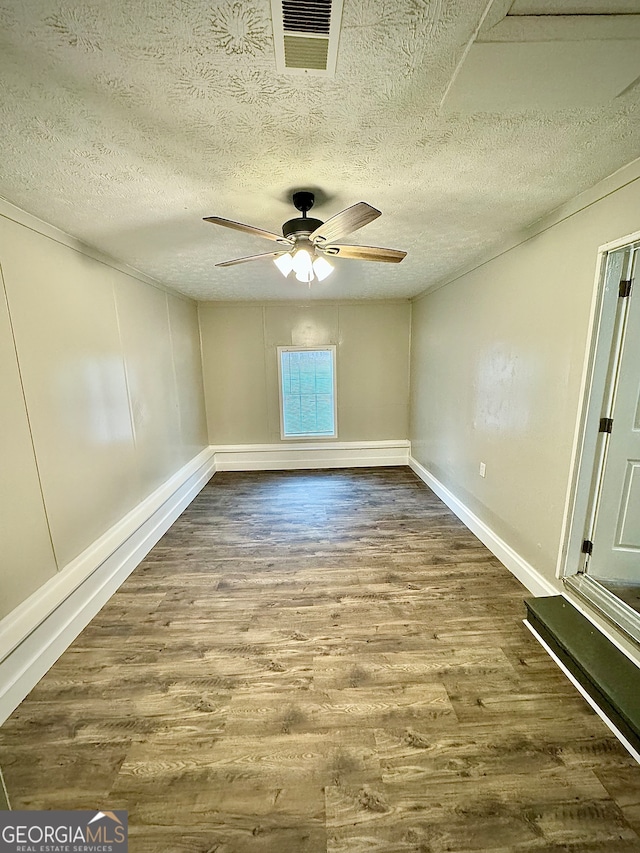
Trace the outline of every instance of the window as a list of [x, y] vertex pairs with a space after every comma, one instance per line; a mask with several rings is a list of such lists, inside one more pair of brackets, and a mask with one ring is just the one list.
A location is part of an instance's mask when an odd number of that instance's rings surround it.
[[281, 431], [281, 438], [328, 437], [335, 437], [337, 433], [336, 418], [335, 345], [320, 348], [278, 347]]

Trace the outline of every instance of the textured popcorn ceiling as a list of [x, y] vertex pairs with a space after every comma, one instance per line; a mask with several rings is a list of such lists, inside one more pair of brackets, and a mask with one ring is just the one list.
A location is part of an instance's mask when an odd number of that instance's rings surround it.
[[[345, 0], [336, 76], [332, 79], [279, 75], [275, 70], [269, 0], [117, 0], [82, 3], [69, 0], [0, 0], [0, 195], [29, 212], [180, 291], [199, 299], [286, 299], [308, 294], [305, 286], [283, 279], [270, 261], [215, 270], [215, 262], [275, 249], [271, 242], [201, 222], [203, 216], [218, 215], [274, 231], [297, 213], [287, 200], [294, 188], [317, 188], [321, 202], [312, 213], [323, 220], [354, 202], [364, 200], [383, 210], [383, 216], [345, 241], [405, 249], [409, 256], [398, 266], [336, 259], [336, 273], [311, 289], [313, 298], [383, 298], [415, 295], [487, 253], [509, 236], [640, 154], [640, 85], [630, 85], [603, 103], [556, 108], [527, 97], [496, 112], [475, 110], [463, 96], [464, 111], [448, 108], [447, 97], [457, 68], [477, 32], [487, 40], [487, 25], [500, 22], [511, 4], [497, 0], [481, 28], [487, 0]], [[640, 12], [639, 3], [586, 3], [571, 2], [571, 12]], [[519, 27], [528, 27], [527, 15], [562, 10], [562, 1], [517, 4]], [[622, 34], [610, 28], [622, 51], [633, 50], [640, 59], [634, 14]], [[580, 20], [563, 25], [574, 41], [581, 38]], [[563, 87], [563, 79], [549, 79], [548, 86]]]

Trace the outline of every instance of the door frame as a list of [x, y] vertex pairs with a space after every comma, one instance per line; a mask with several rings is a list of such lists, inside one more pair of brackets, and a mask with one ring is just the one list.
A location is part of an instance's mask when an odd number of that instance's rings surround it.
[[606, 390], [610, 356], [613, 340], [618, 303], [617, 286], [607, 291], [605, 278], [608, 257], [613, 252], [640, 243], [640, 230], [631, 234], [600, 246], [598, 251], [589, 322], [589, 326], [581, 384], [579, 411], [574, 436], [570, 469], [570, 475], [564, 512], [556, 576], [567, 581], [574, 579], [582, 581], [583, 576], [578, 577], [584, 564], [582, 546], [590, 508], [592, 485], [596, 467], [599, 463], [599, 450], [600, 440], [599, 425], [603, 399]]

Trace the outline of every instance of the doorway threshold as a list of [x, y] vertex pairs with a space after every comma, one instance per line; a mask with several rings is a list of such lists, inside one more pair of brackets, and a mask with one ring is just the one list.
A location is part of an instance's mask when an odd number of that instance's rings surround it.
[[640, 614], [640, 583], [623, 580], [612, 579], [596, 576], [592, 578], [599, 583], [625, 604], [633, 609], [636, 613]]
[[585, 574], [577, 574], [564, 578], [565, 585], [593, 607], [626, 635], [636, 643], [640, 645], [640, 614], [596, 580]]
[[563, 595], [525, 599], [527, 614], [525, 624], [637, 761], [640, 761], [640, 696], [637, 689], [638, 667], [582, 613]]

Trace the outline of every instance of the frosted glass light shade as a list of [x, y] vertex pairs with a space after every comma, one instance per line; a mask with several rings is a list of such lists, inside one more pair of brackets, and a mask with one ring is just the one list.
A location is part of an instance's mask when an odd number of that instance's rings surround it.
[[311, 254], [305, 249], [298, 249], [293, 256], [292, 266], [298, 280], [307, 282], [313, 280], [313, 268]]
[[283, 275], [287, 277], [293, 268], [293, 257], [290, 253], [286, 253], [273, 259], [275, 264]]
[[286, 252], [272, 259], [280, 271], [286, 278], [293, 269], [297, 280], [304, 283], [310, 283], [316, 278], [321, 282], [335, 269], [324, 257], [316, 257], [315, 253], [301, 247], [292, 253]]
[[313, 268], [315, 275], [319, 281], [322, 281], [333, 272], [334, 268], [324, 257], [317, 257], [313, 263]]

